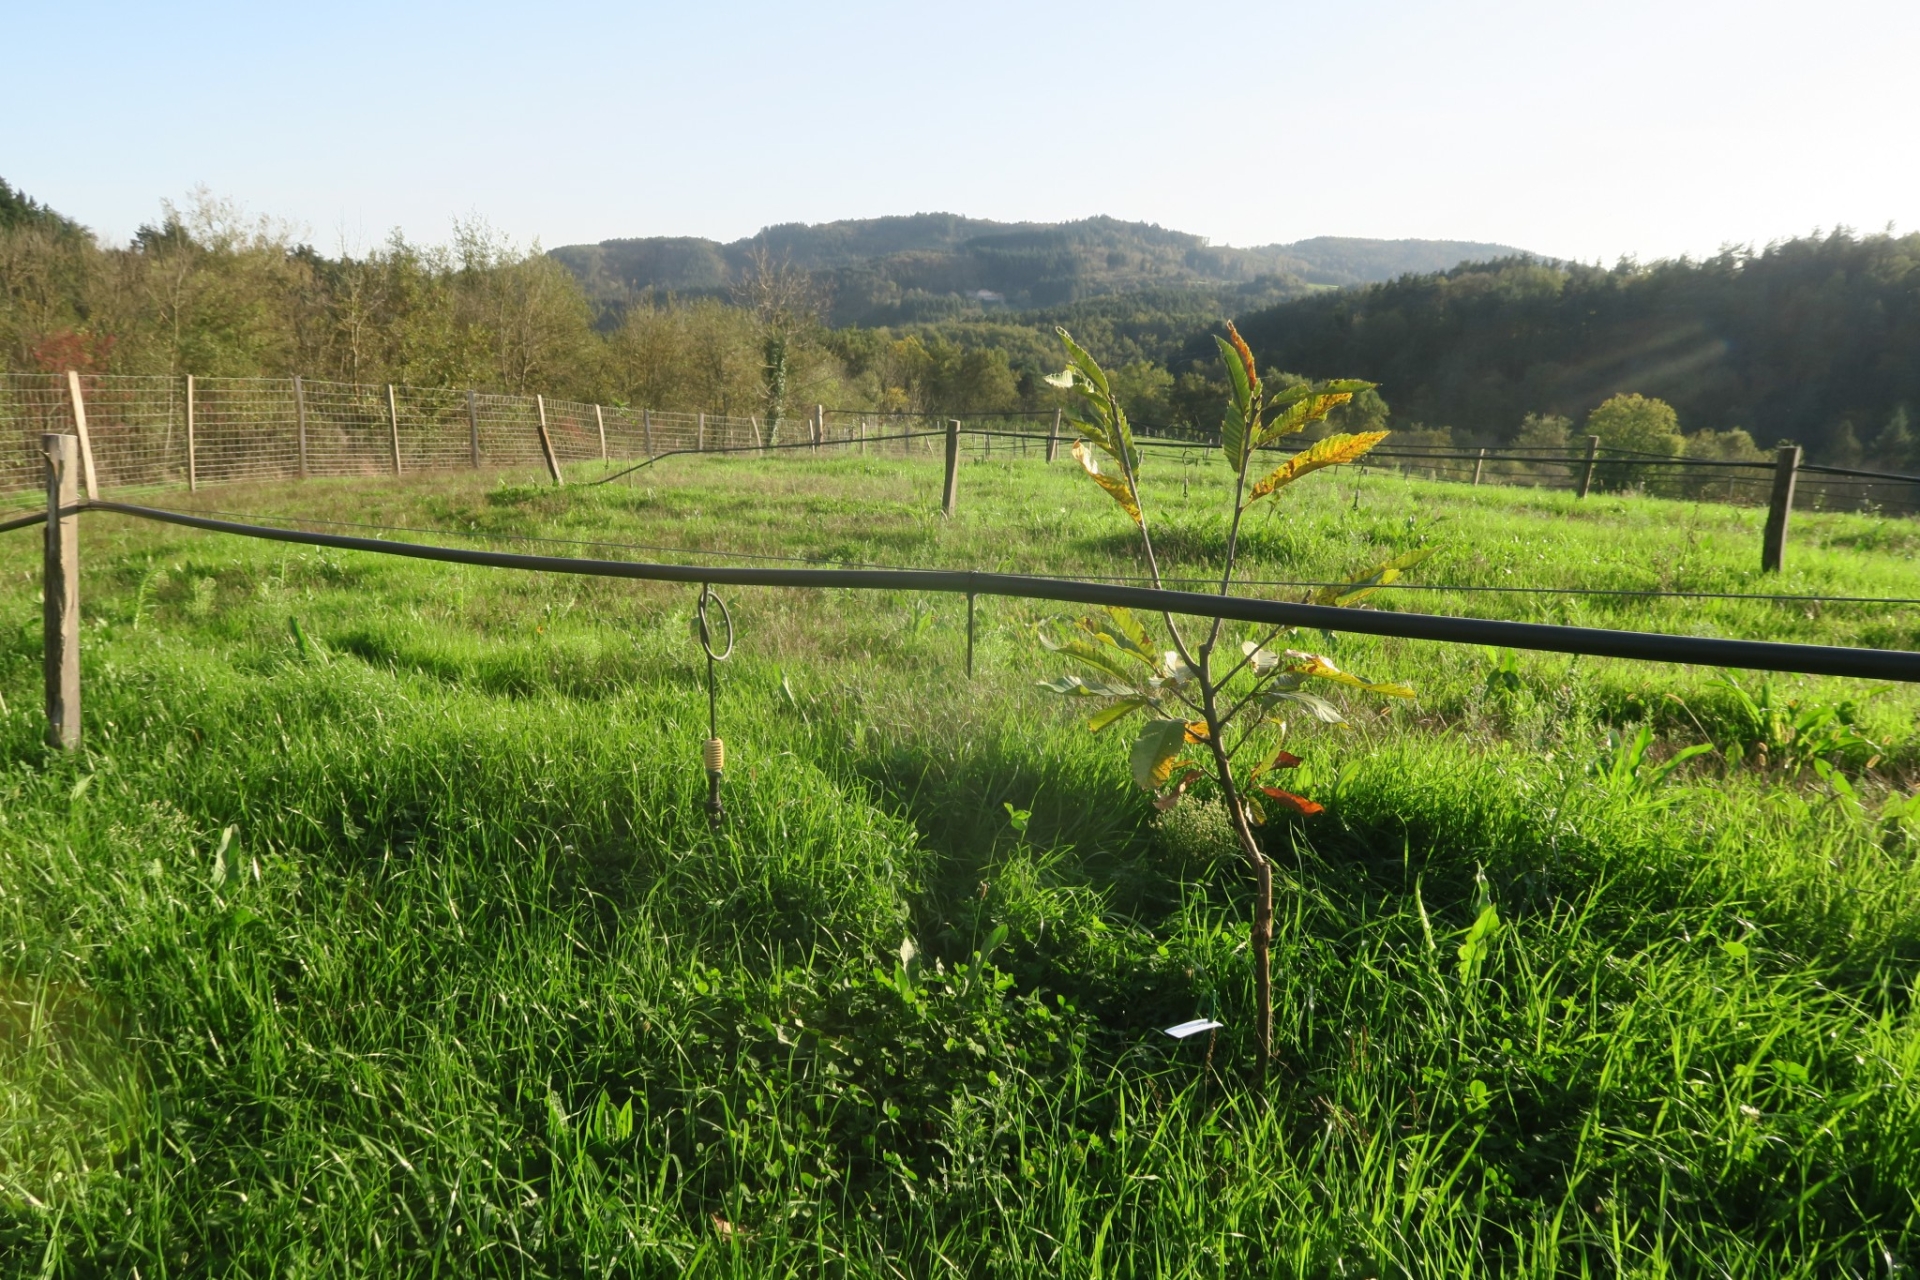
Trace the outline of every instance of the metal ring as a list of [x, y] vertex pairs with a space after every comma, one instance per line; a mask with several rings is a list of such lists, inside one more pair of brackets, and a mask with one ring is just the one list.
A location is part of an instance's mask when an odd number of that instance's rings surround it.
[[[710, 585], [704, 583], [696, 607], [699, 642], [707, 656], [716, 661], [726, 661], [734, 648], [734, 629], [729, 610], [722, 598], [712, 591]], [[712, 630], [709, 626], [707, 612], [709, 599], [719, 607], [725, 627], [726, 643], [723, 651], [716, 653], [712, 646]]]

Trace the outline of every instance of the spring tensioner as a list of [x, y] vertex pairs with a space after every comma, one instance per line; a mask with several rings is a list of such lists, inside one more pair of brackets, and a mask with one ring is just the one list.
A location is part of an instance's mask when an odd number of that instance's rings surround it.
[[[703, 744], [703, 762], [708, 778], [709, 793], [706, 808], [711, 828], [716, 831], [721, 827], [724, 815], [721, 792], [725, 763], [725, 748], [717, 727], [717, 685], [716, 664], [728, 660], [734, 646], [734, 629], [729, 610], [722, 599], [712, 591], [709, 584], [703, 584], [695, 610], [695, 634], [706, 656], [706, 680], [709, 708], [709, 736]], [[716, 633], [710, 618], [710, 609], [717, 609], [724, 630], [725, 644], [716, 652], [715, 644]]]

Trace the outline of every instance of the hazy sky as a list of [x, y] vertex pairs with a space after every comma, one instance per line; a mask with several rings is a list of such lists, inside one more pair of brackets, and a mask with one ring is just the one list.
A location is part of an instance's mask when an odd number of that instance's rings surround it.
[[771, 5], [543, 3], [130, 4], [7, 0], [4, 24], [14, 50], [0, 84], [0, 176], [116, 240], [198, 185], [296, 224], [322, 249], [363, 248], [397, 227], [416, 240], [444, 241], [454, 218], [477, 215], [516, 238], [548, 245], [659, 233], [736, 238], [767, 224], [941, 210], [1002, 219], [1060, 220], [1104, 212], [1247, 246], [1323, 234], [1492, 240], [1585, 260], [1694, 254], [1841, 225], [1920, 227], [1919, 0], [1606, 0], [1374, 0], [1236, 6], [1024, 3]]

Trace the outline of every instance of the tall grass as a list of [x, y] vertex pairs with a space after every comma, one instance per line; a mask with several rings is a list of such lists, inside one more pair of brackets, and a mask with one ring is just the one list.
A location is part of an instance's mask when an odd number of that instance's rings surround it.
[[[1318, 743], [1306, 789], [1329, 813], [1267, 834], [1289, 877], [1276, 939], [1277, 1074], [1252, 1076], [1245, 903], [1218, 812], [1153, 813], [1118, 752], [1016, 689], [1041, 609], [983, 603], [980, 683], [960, 678], [961, 616], [949, 600], [744, 593], [741, 657], [722, 671], [729, 822], [709, 834], [697, 751], [706, 718], [683, 592], [292, 551], [88, 519], [85, 753], [57, 760], [40, 749], [31, 546], [1, 545], [0, 769], [0, 1257], [18, 1274], [987, 1275], [1882, 1275], [1911, 1265], [1920, 1179], [1920, 888], [1914, 828], [1895, 802], [1912, 740], [1911, 698], [1827, 681], [1783, 681], [1792, 696], [1850, 706], [1883, 758], [1851, 760], [1840, 784], [1706, 755], [1665, 780], [1624, 768], [1606, 729], [1655, 718], [1664, 749], [1723, 729], [1711, 674], [1524, 658], [1504, 678], [1486, 654], [1343, 640], [1353, 660], [1422, 674], [1423, 704]], [[408, 524], [878, 559], [1126, 573], [1099, 517], [1035, 465], [971, 465], [958, 528], [921, 518], [931, 471], [873, 461], [683, 470], [644, 489], [559, 494], [477, 486], [255, 491], [246, 505]], [[1268, 530], [1271, 576], [1349, 568], [1348, 554], [1436, 519], [1455, 550], [1433, 576], [1627, 582], [1668, 573], [1684, 518], [1712, 533], [1686, 582], [1745, 583], [1743, 515], [1648, 503], [1611, 507], [1377, 479], [1324, 492], [1299, 525]], [[1909, 627], [1905, 611], [1596, 604], [1587, 619], [1841, 640]], [[1898, 554], [1838, 545], [1862, 518], [1809, 524], [1799, 583], [1887, 590], [1906, 572]], [[1227, 1024], [1214, 1041], [1172, 1042], [1157, 1028], [1204, 1013]], [[1488, 904], [1500, 925], [1462, 948]]]

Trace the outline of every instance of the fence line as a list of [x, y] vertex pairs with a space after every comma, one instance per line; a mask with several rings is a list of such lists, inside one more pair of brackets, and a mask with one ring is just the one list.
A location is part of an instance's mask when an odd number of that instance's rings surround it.
[[[937, 457], [940, 432], [902, 431], [906, 424], [944, 415], [806, 406], [774, 427], [755, 416], [628, 408], [473, 390], [287, 379], [0, 373], [0, 496], [31, 491], [40, 483], [42, 433], [80, 434], [83, 462], [98, 479], [94, 492], [289, 479], [307, 476], [366, 477], [455, 468], [548, 466], [540, 428], [543, 409], [556, 472], [578, 463], [627, 462], [686, 452], [743, 452], [779, 446], [847, 447], [878, 456]], [[1508, 445], [1475, 450], [1387, 446], [1370, 454], [1363, 467], [1474, 485], [1486, 483], [1575, 490], [1640, 488], [1652, 494], [1748, 505], [1768, 505], [1775, 496], [1777, 463], [1763, 460], [1669, 458], [1633, 450], [1602, 448], [1590, 437], [1588, 445], [1559, 448]], [[1790, 496], [1793, 508], [1920, 512], [1920, 476], [1798, 463]], [[960, 450], [975, 459], [1055, 457], [1062, 423], [1053, 410], [967, 415]], [[1136, 423], [1141, 444], [1203, 449], [1217, 443], [1217, 432]]]

